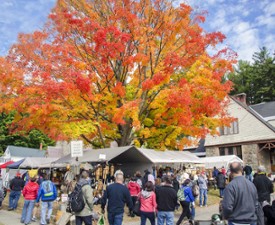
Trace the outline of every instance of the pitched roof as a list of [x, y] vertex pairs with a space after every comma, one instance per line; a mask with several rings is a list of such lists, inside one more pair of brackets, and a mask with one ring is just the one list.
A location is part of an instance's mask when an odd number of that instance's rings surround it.
[[235, 97], [230, 96], [231, 99], [245, 109], [251, 114], [255, 117], [265, 125], [271, 130], [274, 132], [275, 132], [275, 127], [274, 127], [263, 119], [261, 116], [252, 109], [250, 107], [234, 98]]
[[[200, 163], [199, 158], [191, 153], [184, 151], [158, 151], [150, 149], [137, 148], [133, 146], [127, 146], [123, 147], [117, 147], [101, 149], [90, 149], [83, 152], [83, 157], [79, 157], [78, 160], [80, 162], [97, 162], [101, 161], [99, 155], [106, 155], [106, 161], [111, 161], [121, 156], [121, 157], [125, 157], [126, 161], [129, 161], [130, 155], [122, 155], [127, 153], [131, 153], [131, 158], [134, 157], [134, 159], [138, 161], [142, 161], [146, 160], [155, 163], [180, 163], [187, 162]], [[55, 163], [68, 163], [75, 164], [75, 158], [71, 158], [70, 153], [54, 162]], [[119, 160], [123, 160], [122, 158]]]
[[250, 105], [250, 108], [255, 111], [264, 118], [268, 117], [272, 117], [274, 116], [275, 118], [275, 101], [271, 101], [273, 102], [265, 102], [253, 105]]
[[46, 153], [46, 151], [45, 150], [41, 150], [32, 148], [23, 147], [13, 146], [9, 145], [6, 150], [9, 150], [11, 156], [18, 157], [44, 157]]

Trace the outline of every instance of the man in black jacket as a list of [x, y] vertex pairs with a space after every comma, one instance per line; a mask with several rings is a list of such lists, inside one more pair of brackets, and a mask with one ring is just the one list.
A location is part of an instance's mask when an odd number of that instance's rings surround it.
[[160, 225], [164, 225], [166, 219], [166, 225], [173, 225], [174, 223], [174, 211], [177, 204], [177, 194], [174, 188], [173, 187], [171, 178], [167, 176], [166, 175], [163, 179], [165, 184], [157, 189], [156, 190], [156, 197], [158, 214], [157, 215], [158, 223], [156, 224]]
[[264, 216], [266, 217], [267, 221], [266, 220], [266, 225], [274, 225], [275, 223], [275, 200], [274, 200], [271, 205], [266, 201], [263, 202], [263, 206]]
[[19, 173], [17, 173], [15, 177], [11, 180], [10, 185], [10, 189], [9, 202], [9, 206], [8, 210], [15, 210], [17, 207], [19, 199], [21, 195], [21, 192], [24, 186], [24, 181], [21, 177], [21, 174]]
[[260, 166], [259, 165], [257, 174], [254, 179], [253, 182], [256, 187], [258, 195], [258, 199], [261, 204], [264, 201], [266, 201], [270, 203], [270, 194], [273, 193], [273, 185], [271, 181], [266, 177], [265, 172], [265, 168], [264, 166]]
[[107, 186], [106, 190], [102, 199], [102, 204], [101, 206], [103, 215], [105, 211], [105, 206], [108, 199], [107, 213], [108, 211], [108, 220], [110, 225], [121, 225], [123, 220], [124, 208], [126, 202], [130, 212], [132, 211], [133, 205], [129, 190], [128, 189], [123, 183], [124, 181], [123, 172], [121, 171], [116, 171], [115, 175], [115, 183], [111, 184], [112, 185]]

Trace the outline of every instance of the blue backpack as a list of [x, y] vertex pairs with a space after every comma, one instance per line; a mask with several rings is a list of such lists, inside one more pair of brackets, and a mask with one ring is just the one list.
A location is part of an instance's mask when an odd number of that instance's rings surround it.
[[51, 181], [47, 180], [48, 181], [43, 181], [42, 184], [43, 195], [46, 197], [50, 197], [54, 195], [53, 185]]

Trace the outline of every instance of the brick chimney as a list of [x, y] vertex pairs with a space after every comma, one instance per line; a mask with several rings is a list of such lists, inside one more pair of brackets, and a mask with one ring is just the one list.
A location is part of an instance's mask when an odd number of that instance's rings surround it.
[[245, 93], [242, 93], [232, 96], [238, 101], [246, 105], [247, 105], [246, 98], [246, 94]]

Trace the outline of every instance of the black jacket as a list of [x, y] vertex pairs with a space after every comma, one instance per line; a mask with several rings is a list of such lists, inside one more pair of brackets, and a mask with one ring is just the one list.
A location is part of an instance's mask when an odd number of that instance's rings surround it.
[[174, 189], [175, 189], [176, 192], [178, 192], [180, 186], [179, 183], [175, 177], [172, 181], [173, 185], [172, 183]]
[[248, 165], [246, 165], [243, 169], [243, 170], [245, 173], [245, 175], [250, 175], [252, 172], [252, 167]]
[[270, 202], [270, 194], [273, 193], [273, 185], [271, 181], [263, 174], [259, 173], [261, 174], [256, 175], [256, 176], [253, 181], [253, 182], [256, 187], [258, 195], [258, 198], [259, 202], [262, 202], [266, 200], [266, 201]]
[[275, 223], [275, 199], [272, 203], [272, 206], [268, 205], [267, 205], [263, 207], [264, 215], [267, 218], [266, 225], [274, 225]]
[[173, 186], [163, 185], [165, 186], [161, 186], [157, 189], [156, 190], [156, 195], [157, 207], [158, 211], [168, 211], [166, 212], [174, 211], [177, 204], [177, 194]]
[[220, 172], [219, 172], [216, 178], [217, 183], [217, 187], [221, 189], [224, 188], [225, 188], [226, 180], [225, 176]]
[[24, 185], [24, 180], [22, 178], [18, 177], [15, 177], [11, 180], [10, 185], [10, 189], [14, 191], [21, 191], [23, 189]]
[[102, 209], [104, 209], [108, 199], [108, 204], [107, 209], [108, 213], [112, 213], [116, 215], [124, 212], [124, 207], [126, 203], [128, 207], [130, 211], [131, 211], [133, 207], [133, 203], [131, 198], [130, 193], [128, 189], [125, 185], [117, 183], [110, 184], [112, 185], [107, 186], [106, 190], [102, 199], [102, 203], [101, 205]]

